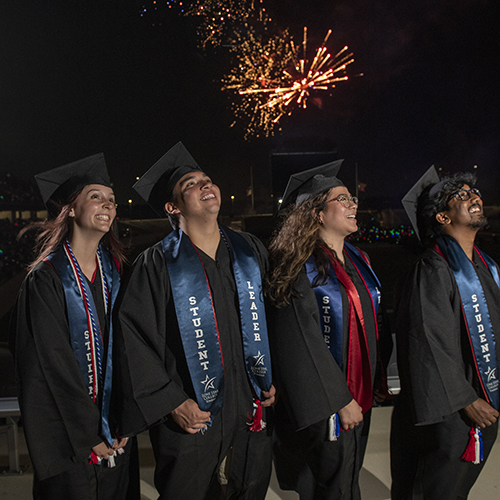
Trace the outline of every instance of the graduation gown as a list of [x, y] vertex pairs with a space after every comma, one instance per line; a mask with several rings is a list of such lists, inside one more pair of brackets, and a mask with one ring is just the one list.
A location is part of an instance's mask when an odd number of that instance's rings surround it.
[[[274, 448], [276, 469], [281, 488], [299, 491], [301, 498], [359, 498], [359, 490], [357, 481], [364, 455], [369, 426], [370, 412], [364, 415], [364, 422], [353, 431], [341, 433], [338, 442], [327, 441], [328, 418], [344, 407], [353, 399], [347, 387], [346, 376], [347, 355], [349, 335], [348, 318], [349, 302], [344, 288], [340, 285], [343, 309], [343, 343], [342, 347], [343, 369], [336, 363], [325, 342], [321, 331], [319, 310], [313, 289], [303, 268], [289, 306], [275, 310], [273, 314], [273, 325], [270, 329], [273, 369], [280, 396], [276, 408], [276, 442]], [[350, 260], [346, 258], [346, 269], [360, 296], [366, 328], [373, 381], [377, 363], [377, 334], [370, 295]]]
[[11, 347], [15, 356], [18, 379], [19, 398], [24, 430], [31, 459], [38, 479], [45, 479], [66, 470], [73, 460], [82, 461], [89, 457], [92, 448], [104, 440], [99, 436], [100, 422], [100, 409], [89, 396], [70, 342], [64, 290], [61, 281], [52, 267], [41, 261], [26, 278], [21, 287], [11, 325]]
[[[479, 397], [485, 398], [476, 379], [470, 343], [467, 335], [458, 288], [453, 273], [445, 260], [434, 250], [428, 248], [407, 276], [396, 306], [396, 331], [399, 373], [401, 381], [401, 391], [393, 416], [391, 436], [391, 463], [393, 478], [393, 498], [404, 499], [420, 493], [425, 498], [447, 499], [465, 498], [484, 464], [476, 465], [460, 459], [468, 442], [471, 423], [461, 410]], [[497, 336], [496, 349], [497, 359], [499, 351], [498, 334], [500, 330], [500, 291], [488, 269], [474, 250], [473, 264], [484, 291], [494, 332]], [[496, 434], [497, 424], [482, 431], [486, 459]]]
[[[15, 357], [18, 380], [18, 393], [25, 435], [34, 471], [34, 494], [44, 498], [53, 498], [62, 494], [81, 495], [86, 498], [90, 491], [97, 491], [110, 493], [115, 498], [125, 498], [128, 485], [128, 460], [131, 444], [127, 446], [126, 457], [116, 457], [117, 467], [109, 470], [106, 466], [87, 465], [92, 448], [103, 441], [100, 431], [100, 407], [90, 398], [71, 344], [64, 289], [57, 273], [48, 263], [41, 261], [25, 279], [19, 293], [11, 324], [11, 348]], [[87, 281], [88, 289], [93, 296], [106, 347], [109, 323], [104, 311], [100, 274], [97, 270], [93, 283]], [[137, 474], [134, 478], [134, 488], [139, 479]], [[116, 422], [110, 422], [112, 429], [116, 427]]]
[[[187, 434], [175, 422], [169, 413], [189, 398], [196, 400], [178, 326], [168, 271], [160, 242], [143, 252], [136, 260], [119, 305], [120, 331], [115, 340], [120, 346], [123, 373], [129, 384], [128, 396], [123, 401], [122, 414], [125, 434], [134, 434], [152, 426], [150, 433], [156, 460], [155, 483], [163, 498], [202, 498], [217, 467], [237, 438], [237, 434], [242, 432], [252, 443], [241, 445], [248, 448], [254, 442], [262, 443], [261, 460], [255, 460], [254, 467], [257, 479], [253, 482], [261, 488], [265, 497], [270, 474], [271, 442], [266, 431], [249, 432], [247, 422], [253, 408], [253, 400], [244, 362], [237, 292], [228, 249], [221, 237], [215, 261], [199, 250], [209, 282], [219, 329], [221, 349], [225, 365], [223, 407], [205, 433]], [[267, 252], [258, 239], [246, 233], [241, 233], [252, 247], [263, 276], [267, 265]], [[233, 455], [233, 464], [247, 458]], [[254, 493], [254, 498], [260, 498], [261, 493]], [[243, 464], [247, 473], [249, 464]]]

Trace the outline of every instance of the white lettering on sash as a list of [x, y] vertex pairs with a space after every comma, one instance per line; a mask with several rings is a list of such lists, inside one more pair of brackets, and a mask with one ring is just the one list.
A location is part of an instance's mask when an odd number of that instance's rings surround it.
[[204, 370], [208, 370], [208, 366], [209, 362], [208, 357], [208, 352], [206, 349], [203, 328], [197, 328], [201, 326], [201, 317], [198, 316], [199, 306], [196, 306], [197, 302], [195, 295], [188, 298], [190, 307], [189, 310], [193, 316], [191, 319], [195, 328], [194, 331], [196, 339], [202, 339], [200, 340], [196, 340], [198, 352], [198, 359], [200, 363]]
[[329, 326], [330, 320], [330, 309], [331, 309], [329, 296], [322, 296], [322, 304], [321, 309], [323, 312], [322, 320], [323, 318], [323, 330], [324, 340], [328, 347], [330, 344], [330, 339], [331, 327]]
[[[480, 312], [480, 303], [477, 303], [478, 299], [476, 294], [471, 296], [473, 304], [472, 306], [476, 314], [474, 315], [477, 325], [478, 333], [481, 346], [481, 352], [485, 362], [490, 364], [491, 360], [491, 356], [489, 344], [485, 333], [481, 333], [485, 331], [484, 325], [482, 323], [482, 315]], [[487, 373], [490, 373], [492, 367], [488, 367]]]
[[90, 335], [87, 329], [84, 333], [84, 340], [85, 338], [84, 344], [86, 348], [87, 352], [85, 354], [87, 360], [90, 364], [87, 365], [88, 367], [89, 391], [89, 395], [93, 396], [93, 377], [92, 352], [91, 348]]
[[260, 325], [259, 318], [258, 309], [255, 300], [256, 300], [254, 288], [250, 281], [247, 281], [247, 287], [249, 295], [250, 302], [250, 307], [253, 325], [254, 342], [259, 342], [262, 340], [260, 334], [261, 333], [255, 333], [260, 331]]

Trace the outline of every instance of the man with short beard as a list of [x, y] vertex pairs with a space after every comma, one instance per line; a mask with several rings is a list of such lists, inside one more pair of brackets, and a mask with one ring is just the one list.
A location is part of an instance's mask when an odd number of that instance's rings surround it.
[[433, 166], [402, 200], [418, 236], [428, 241], [429, 247], [407, 276], [396, 307], [396, 329], [399, 370], [402, 390], [393, 415], [391, 439], [392, 499], [465, 499], [480, 473], [495, 441], [498, 427], [499, 389], [497, 374], [499, 347], [495, 340], [500, 331], [500, 282], [497, 264], [474, 245], [478, 230], [487, 224], [480, 192], [475, 187], [475, 178], [472, 174], [460, 173], [440, 180]]

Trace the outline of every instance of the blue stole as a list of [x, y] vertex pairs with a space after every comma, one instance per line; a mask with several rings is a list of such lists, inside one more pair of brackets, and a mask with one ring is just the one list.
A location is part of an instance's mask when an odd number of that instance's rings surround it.
[[[436, 238], [437, 251], [444, 257], [453, 273], [457, 284], [461, 301], [463, 314], [475, 364], [476, 372], [487, 401], [496, 409], [499, 410], [499, 384], [497, 376], [497, 362], [494, 331], [491, 322], [488, 306], [481, 283], [471, 262], [455, 239], [446, 235]], [[500, 281], [497, 267], [492, 259], [475, 247], [477, 253], [492, 275], [496, 283], [500, 288]]]
[[[111, 446], [114, 439], [109, 426], [109, 416], [112, 382], [112, 359], [113, 345], [112, 322], [110, 324], [107, 357], [105, 361], [104, 380], [102, 380], [102, 366], [101, 355], [104, 351], [102, 343], [102, 337], [95, 304], [91, 292], [87, 290], [86, 281], [68, 245], [64, 243], [46, 258], [57, 273], [62, 283], [65, 295], [69, 325], [71, 344], [85, 384], [88, 389], [89, 395], [97, 404], [99, 392], [103, 392], [100, 398], [101, 404], [101, 432]], [[108, 305], [108, 311], [112, 311], [120, 285], [120, 275], [112, 255], [99, 247], [99, 263], [105, 296], [104, 300]]]
[[[188, 366], [198, 405], [202, 411], [210, 411], [212, 420], [220, 411], [223, 403], [224, 377], [224, 361], [221, 349], [217, 320], [209, 282], [198, 250], [185, 233], [180, 229], [169, 234], [162, 242], [162, 248], [169, 275], [178, 324]], [[272, 381], [268, 340], [260, 270], [255, 254], [248, 242], [239, 234], [227, 228], [220, 228], [222, 237], [229, 249], [238, 294], [243, 347], [247, 374], [258, 399], [262, 397], [261, 393], [270, 389]]]
[[[338, 281], [332, 266], [330, 266], [328, 283], [313, 288], [316, 298], [320, 315], [321, 332], [328, 347], [337, 364], [342, 368], [343, 317], [342, 298]], [[359, 250], [345, 241], [343, 250], [355, 267], [371, 297], [375, 324], [377, 326], [377, 315], [380, 302], [380, 283], [368, 262]], [[310, 256], [305, 265], [308, 278], [313, 287], [318, 273], [314, 257]]]

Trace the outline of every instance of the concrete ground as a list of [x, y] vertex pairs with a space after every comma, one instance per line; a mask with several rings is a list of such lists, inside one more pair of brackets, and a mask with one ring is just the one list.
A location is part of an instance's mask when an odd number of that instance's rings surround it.
[[[363, 500], [386, 500], [390, 498], [389, 441], [390, 418], [392, 408], [374, 408], [372, 418], [372, 424], [364, 466], [361, 475], [361, 487]], [[7, 436], [0, 433], [0, 500], [27, 500], [31, 498], [32, 473], [22, 431], [20, 437], [20, 461], [25, 470], [22, 475], [9, 476], [1, 472], [8, 467]], [[500, 464], [500, 443], [496, 444], [480, 478], [469, 496], [469, 500], [497, 500], [500, 496], [500, 476], [498, 472]], [[141, 491], [143, 500], [157, 500], [157, 494], [152, 481], [153, 476], [154, 460], [148, 436], [144, 434], [140, 436], [139, 443], [141, 467]], [[300, 497], [295, 493], [281, 491], [273, 474], [266, 500], [296, 500]]]

